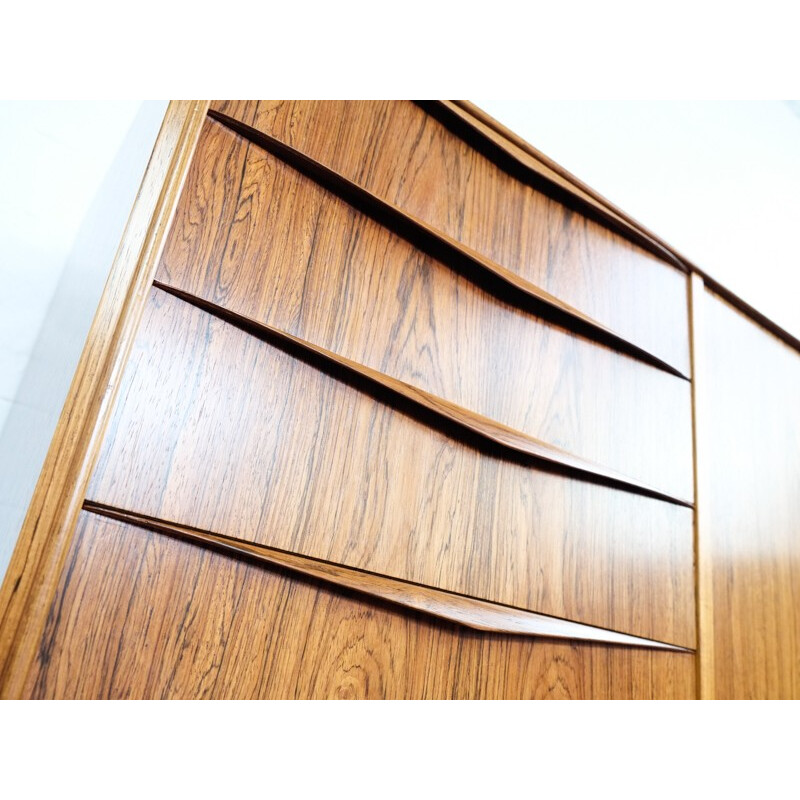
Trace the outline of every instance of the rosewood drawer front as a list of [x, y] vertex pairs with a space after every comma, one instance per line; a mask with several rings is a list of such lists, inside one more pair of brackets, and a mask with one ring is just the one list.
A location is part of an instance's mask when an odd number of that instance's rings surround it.
[[28, 681], [27, 696], [91, 698], [269, 698], [288, 699], [359, 698], [469, 699], [478, 698], [691, 698], [695, 692], [693, 655], [633, 647], [614, 647], [513, 636], [483, 634], [298, 578], [131, 525], [83, 511], [52, 608], [58, 624], [49, 629], [42, 646], [48, 657], [38, 662]]
[[43, 632], [16, 692], [41, 697], [686, 697], [696, 693], [695, 567], [692, 387], [688, 357], [687, 278], [645, 233], [616, 225], [589, 202], [462, 127], [453, 104], [249, 102], [204, 104], [202, 116], [187, 115], [192, 146], [176, 161], [175, 196], [148, 240], [147, 271], [130, 295], [123, 354], [109, 376], [114, 399], [101, 414], [78, 519], [42, 610]]
[[571, 196], [561, 192], [556, 199], [538, 176], [492, 155], [482, 138], [465, 140], [439, 104], [425, 104], [425, 109], [412, 102], [382, 101], [218, 101], [211, 104], [211, 111], [236, 120], [322, 164], [411, 217], [421, 221], [475, 253], [572, 307], [686, 375], [690, 373], [686, 274], [586, 215], [586, 207], [576, 210]]

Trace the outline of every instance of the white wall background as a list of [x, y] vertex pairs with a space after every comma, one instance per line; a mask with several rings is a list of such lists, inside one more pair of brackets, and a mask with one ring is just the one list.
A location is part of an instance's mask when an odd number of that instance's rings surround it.
[[125, 224], [166, 108], [166, 102], [0, 102], [0, 578], [4, 574]]
[[800, 339], [800, 103], [775, 101], [675, 102], [649, 101], [534, 101], [474, 100], [473, 102], [588, 184], [692, 260], [695, 264]]

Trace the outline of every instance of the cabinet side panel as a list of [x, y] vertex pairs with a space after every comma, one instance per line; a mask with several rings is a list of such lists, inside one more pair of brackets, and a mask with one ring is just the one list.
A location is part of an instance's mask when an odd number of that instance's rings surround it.
[[152, 278], [208, 105], [207, 101], [172, 101], [168, 109], [113, 264], [54, 435], [0, 592], [0, 697], [17, 697], [41, 635], [44, 619], [63, 566], [88, 481], [129, 348], [133, 340], [147, 290]]
[[800, 698], [800, 355], [713, 294], [707, 293], [704, 300], [706, 354], [703, 399], [706, 411], [703, 416], [706, 466], [705, 496], [699, 498], [703, 511], [700, 538], [711, 563], [712, 631], [701, 631], [701, 641], [713, 635], [713, 679], [717, 699]]

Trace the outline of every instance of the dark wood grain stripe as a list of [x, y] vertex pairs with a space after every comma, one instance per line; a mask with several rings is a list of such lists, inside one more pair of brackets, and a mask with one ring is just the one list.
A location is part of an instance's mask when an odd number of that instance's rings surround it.
[[286, 163], [357, 209], [404, 238], [416, 247], [461, 273], [475, 284], [511, 305], [534, 314], [670, 373], [688, 380], [688, 376], [673, 365], [663, 360], [587, 315], [509, 270], [374, 194], [276, 138], [215, 110], [209, 110], [209, 116]]
[[516, 458], [520, 456], [560, 468], [576, 476], [691, 508], [694, 504], [687, 499], [676, 497], [619, 472], [573, 454], [388, 375], [361, 364], [268, 324], [257, 321], [159, 280], [154, 280], [154, 286], [258, 337], [288, 345], [292, 352], [319, 357], [338, 377], [343, 369], [347, 375], [364, 379], [371, 384], [411, 403], [416, 407], [433, 413], [434, 420], [452, 424], [469, 433], [477, 435], [484, 442], [499, 448], [502, 456]]
[[249, 558], [397, 605], [413, 609], [476, 630], [505, 634], [590, 641], [683, 652], [694, 651], [674, 645], [575, 622], [385, 576], [207, 531], [185, 526], [86, 500], [83, 506], [84, 510], [159, 533], [180, 538], [236, 556]]

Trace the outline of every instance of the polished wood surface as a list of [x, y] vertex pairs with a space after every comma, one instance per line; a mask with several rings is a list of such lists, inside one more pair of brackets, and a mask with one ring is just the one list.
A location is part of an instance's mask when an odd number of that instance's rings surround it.
[[295, 356], [154, 288], [120, 391], [120, 398], [87, 496], [90, 500], [188, 526], [459, 593], [690, 648], [694, 646], [692, 511], [680, 506], [543, 471], [479, 450], [476, 443], [439, 430], [425, 419], [395, 407]]
[[463, 434], [475, 434], [483, 440], [483, 445], [496, 448], [499, 455], [506, 458], [521, 458], [526, 462], [554, 467], [588, 480], [615, 486], [692, 508], [690, 500], [672, 497], [648, 485], [598, 464], [576, 456], [523, 433], [403, 382], [266, 324], [255, 322], [228, 309], [156, 280], [154, 286], [206, 311], [260, 338], [286, 346], [290, 353], [297, 353], [301, 358], [310, 357], [324, 369], [331, 370], [345, 379], [370, 388], [391, 403], [406, 405], [406, 401], [412, 404], [418, 412], [433, 411], [433, 416], [428, 418], [433, 426], [438, 424], [448, 430], [454, 425], [460, 428]]
[[394, 579], [385, 576], [244, 541], [132, 513], [86, 500], [84, 509], [98, 515], [199, 544], [227, 554], [251, 559], [329, 584], [332, 588], [351, 590], [366, 596], [427, 614], [472, 629], [504, 634], [590, 641], [666, 650], [690, 650], [573, 622], [445, 591], [436, 588]]
[[711, 564], [711, 613], [700, 642], [714, 641], [705, 655], [713, 672], [713, 696], [717, 698], [800, 698], [800, 355], [714, 295], [708, 292], [703, 305], [706, 377], [702, 393], [703, 412], [698, 419], [704, 432], [706, 477], [699, 534]]
[[694, 695], [694, 655], [609, 645], [573, 644], [473, 632], [411, 612], [330, 589], [318, 583], [229, 557], [171, 538], [83, 512], [57, 594], [50, 607], [46, 634], [25, 688], [27, 696], [70, 698], [491, 698], [688, 698]]
[[278, 139], [219, 112], [209, 111], [211, 117], [273, 155], [356, 209], [405, 239], [427, 254], [462, 273], [501, 299], [524, 310], [544, 315], [566, 327], [681, 377], [689, 379], [683, 372], [590, 317], [499, 264], [494, 262], [399, 207], [393, 205]]
[[690, 384], [562, 329], [502, 302], [444, 264], [427, 256], [262, 149], [210, 121], [205, 128], [158, 273], [159, 281], [291, 334], [561, 449], [684, 500], [692, 500]]
[[800, 339], [789, 331], [783, 328], [765, 315], [741, 297], [719, 282], [703, 270], [697, 269], [693, 272], [702, 278], [706, 287], [713, 292], [755, 323], [768, 331], [795, 350], [800, 352]]
[[175, 206], [208, 106], [206, 101], [183, 101], [170, 103], [119, 248], [52, 441], [0, 593], [0, 696], [17, 696], [40, 640], [45, 620], [69, 548], [77, 518], [118, 383]]
[[564, 207], [561, 203], [510, 176], [412, 102], [360, 102], [265, 101], [228, 104], [224, 101], [212, 103], [212, 109], [236, 118], [283, 141], [414, 216], [576, 308], [687, 374], [689, 370], [687, 284], [685, 274], [606, 228]]

